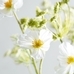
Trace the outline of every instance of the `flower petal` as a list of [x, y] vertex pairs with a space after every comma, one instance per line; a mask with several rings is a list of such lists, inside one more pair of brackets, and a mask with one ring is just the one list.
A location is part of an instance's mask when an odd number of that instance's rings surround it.
[[14, 8], [17, 9], [21, 8], [23, 4], [23, 0], [14, 0]]

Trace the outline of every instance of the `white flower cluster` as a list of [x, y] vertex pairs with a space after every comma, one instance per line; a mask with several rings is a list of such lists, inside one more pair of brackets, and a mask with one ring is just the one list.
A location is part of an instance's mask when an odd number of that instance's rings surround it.
[[[60, 40], [61, 42], [59, 53], [59, 57], [58, 58], [59, 64], [57, 69], [56, 70], [56, 74], [74, 74], [74, 45], [73, 47], [74, 39], [74, 33], [73, 35], [74, 31], [73, 28], [74, 23], [73, 19], [74, 15], [74, 10], [73, 8], [69, 6], [68, 2], [70, 1], [68, 0], [61, 0], [60, 2], [56, 2], [56, 4], [54, 5], [50, 5], [45, 3], [49, 3], [44, 0], [43, 4], [42, 2], [43, 7], [42, 11], [39, 7], [37, 7], [36, 12], [36, 17], [34, 18], [24, 18], [18, 19], [18, 18], [15, 12], [21, 7], [22, 7], [23, 3], [23, 0], [0, 0], [0, 13], [4, 15], [2, 16], [10, 16], [14, 15], [15, 18], [18, 23], [22, 33], [23, 34], [19, 35], [12, 36], [12, 38], [15, 42], [14, 47], [10, 50], [5, 53], [5, 56], [9, 56], [15, 60], [15, 62], [20, 63], [18, 64], [23, 63], [26, 65], [32, 64], [34, 67], [36, 74], [42, 74], [41, 70], [42, 68], [42, 62], [44, 58], [46, 51], [48, 51], [50, 47], [50, 43], [55, 40]], [[64, 39], [68, 39], [66, 40], [70, 42], [64, 42]], [[49, 18], [45, 17], [47, 16], [51, 16]], [[64, 13], [64, 15], [66, 16], [62, 17]], [[60, 13], [63, 11], [63, 14]], [[38, 64], [38, 68], [37, 66]]]

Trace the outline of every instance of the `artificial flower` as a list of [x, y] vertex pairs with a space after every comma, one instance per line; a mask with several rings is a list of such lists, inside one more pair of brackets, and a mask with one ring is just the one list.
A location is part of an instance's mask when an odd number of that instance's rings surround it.
[[15, 62], [20, 63], [25, 63], [23, 64], [27, 63], [25, 64], [31, 63], [31, 59], [29, 55], [29, 51], [27, 49], [26, 51], [23, 49], [17, 46], [15, 46], [11, 49], [13, 50], [8, 50], [5, 54], [5, 56], [9, 56], [14, 59]]
[[29, 19], [28, 26], [29, 28], [36, 29], [40, 29], [44, 27], [45, 27], [47, 20], [41, 16], [40, 16], [38, 17], [37, 17]]
[[0, 0], [0, 13], [8, 15], [11, 15], [13, 10], [16, 10], [20, 8], [23, 4], [23, 0]]
[[57, 71], [57, 74], [74, 74], [74, 46], [73, 46], [69, 43], [67, 42], [60, 45], [60, 51], [59, 49], [60, 53], [60, 54], [58, 58], [59, 62], [59, 67]]
[[28, 32], [26, 33], [25, 31], [25, 34], [18, 37], [17, 44], [21, 47], [29, 49], [31, 52], [32, 57], [38, 59], [44, 58], [45, 52], [46, 51], [48, 50], [50, 46], [50, 42], [52, 41], [52, 33], [50, 31], [43, 29], [39, 31], [35, 30], [31, 30]]

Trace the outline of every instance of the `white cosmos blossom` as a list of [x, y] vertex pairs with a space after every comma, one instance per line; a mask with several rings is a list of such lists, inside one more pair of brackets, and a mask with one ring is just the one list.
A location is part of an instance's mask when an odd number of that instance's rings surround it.
[[0, 0], [0, 13], [5, 14], [10, 16], [11, 15], [13, 10], [16, 10], [20, 8], [23, 4], [23, 0]]
[[39, 59], [44, 58], [45, 52], [49, 49], [50, 45], [50, 43], [52, 40], [52, 33], [50, 31], [43, 29], [39, 31], [35, 30], [31, 30], [23, 35], [18, 37], [17, 44], [21, 47], [29, 49], [31, 52], [32, 57], [36, 59]]
[[59, 68], [58, 68], [56, 73], [59, 74], [74, 74], [74, 45], [73, 47], [70, 43], [66, 42], [67, 43], [62, 43], [60, 46], [60, 51], [59, 49], [60, 53], [60, 54], [58, 58], [59, 62]]

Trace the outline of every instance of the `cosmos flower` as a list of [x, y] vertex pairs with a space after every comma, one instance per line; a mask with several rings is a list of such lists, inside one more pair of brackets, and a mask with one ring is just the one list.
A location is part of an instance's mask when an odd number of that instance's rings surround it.
[[23, 0], [0, 0], [0, 13], [5, 14], [8, 16], [11, 15], [13, 10], [16, 10], [20, 8], [23, 4]]
[[31, 30], [23, 35], [18, 37], [17, 44], [21, 47], [29, 49], [31, 52], [32, 57], [37, 58], [35, 59], [39, 59], [44, 58], [45, 52], [49, 49], [50, 45], [50, 43], [52, 40], [52, 33], [50, 31], [43, 29], [39, 31], [35, 30]]
[[74, 46], [73, 46], [69, 43], [67, 42], [60, 45], [60, 47], [61, 51], [60, 49], [60, 55], [58, 59], [59, 61], [59, 68], [57, 70], [57, 74], [74, 74]]

